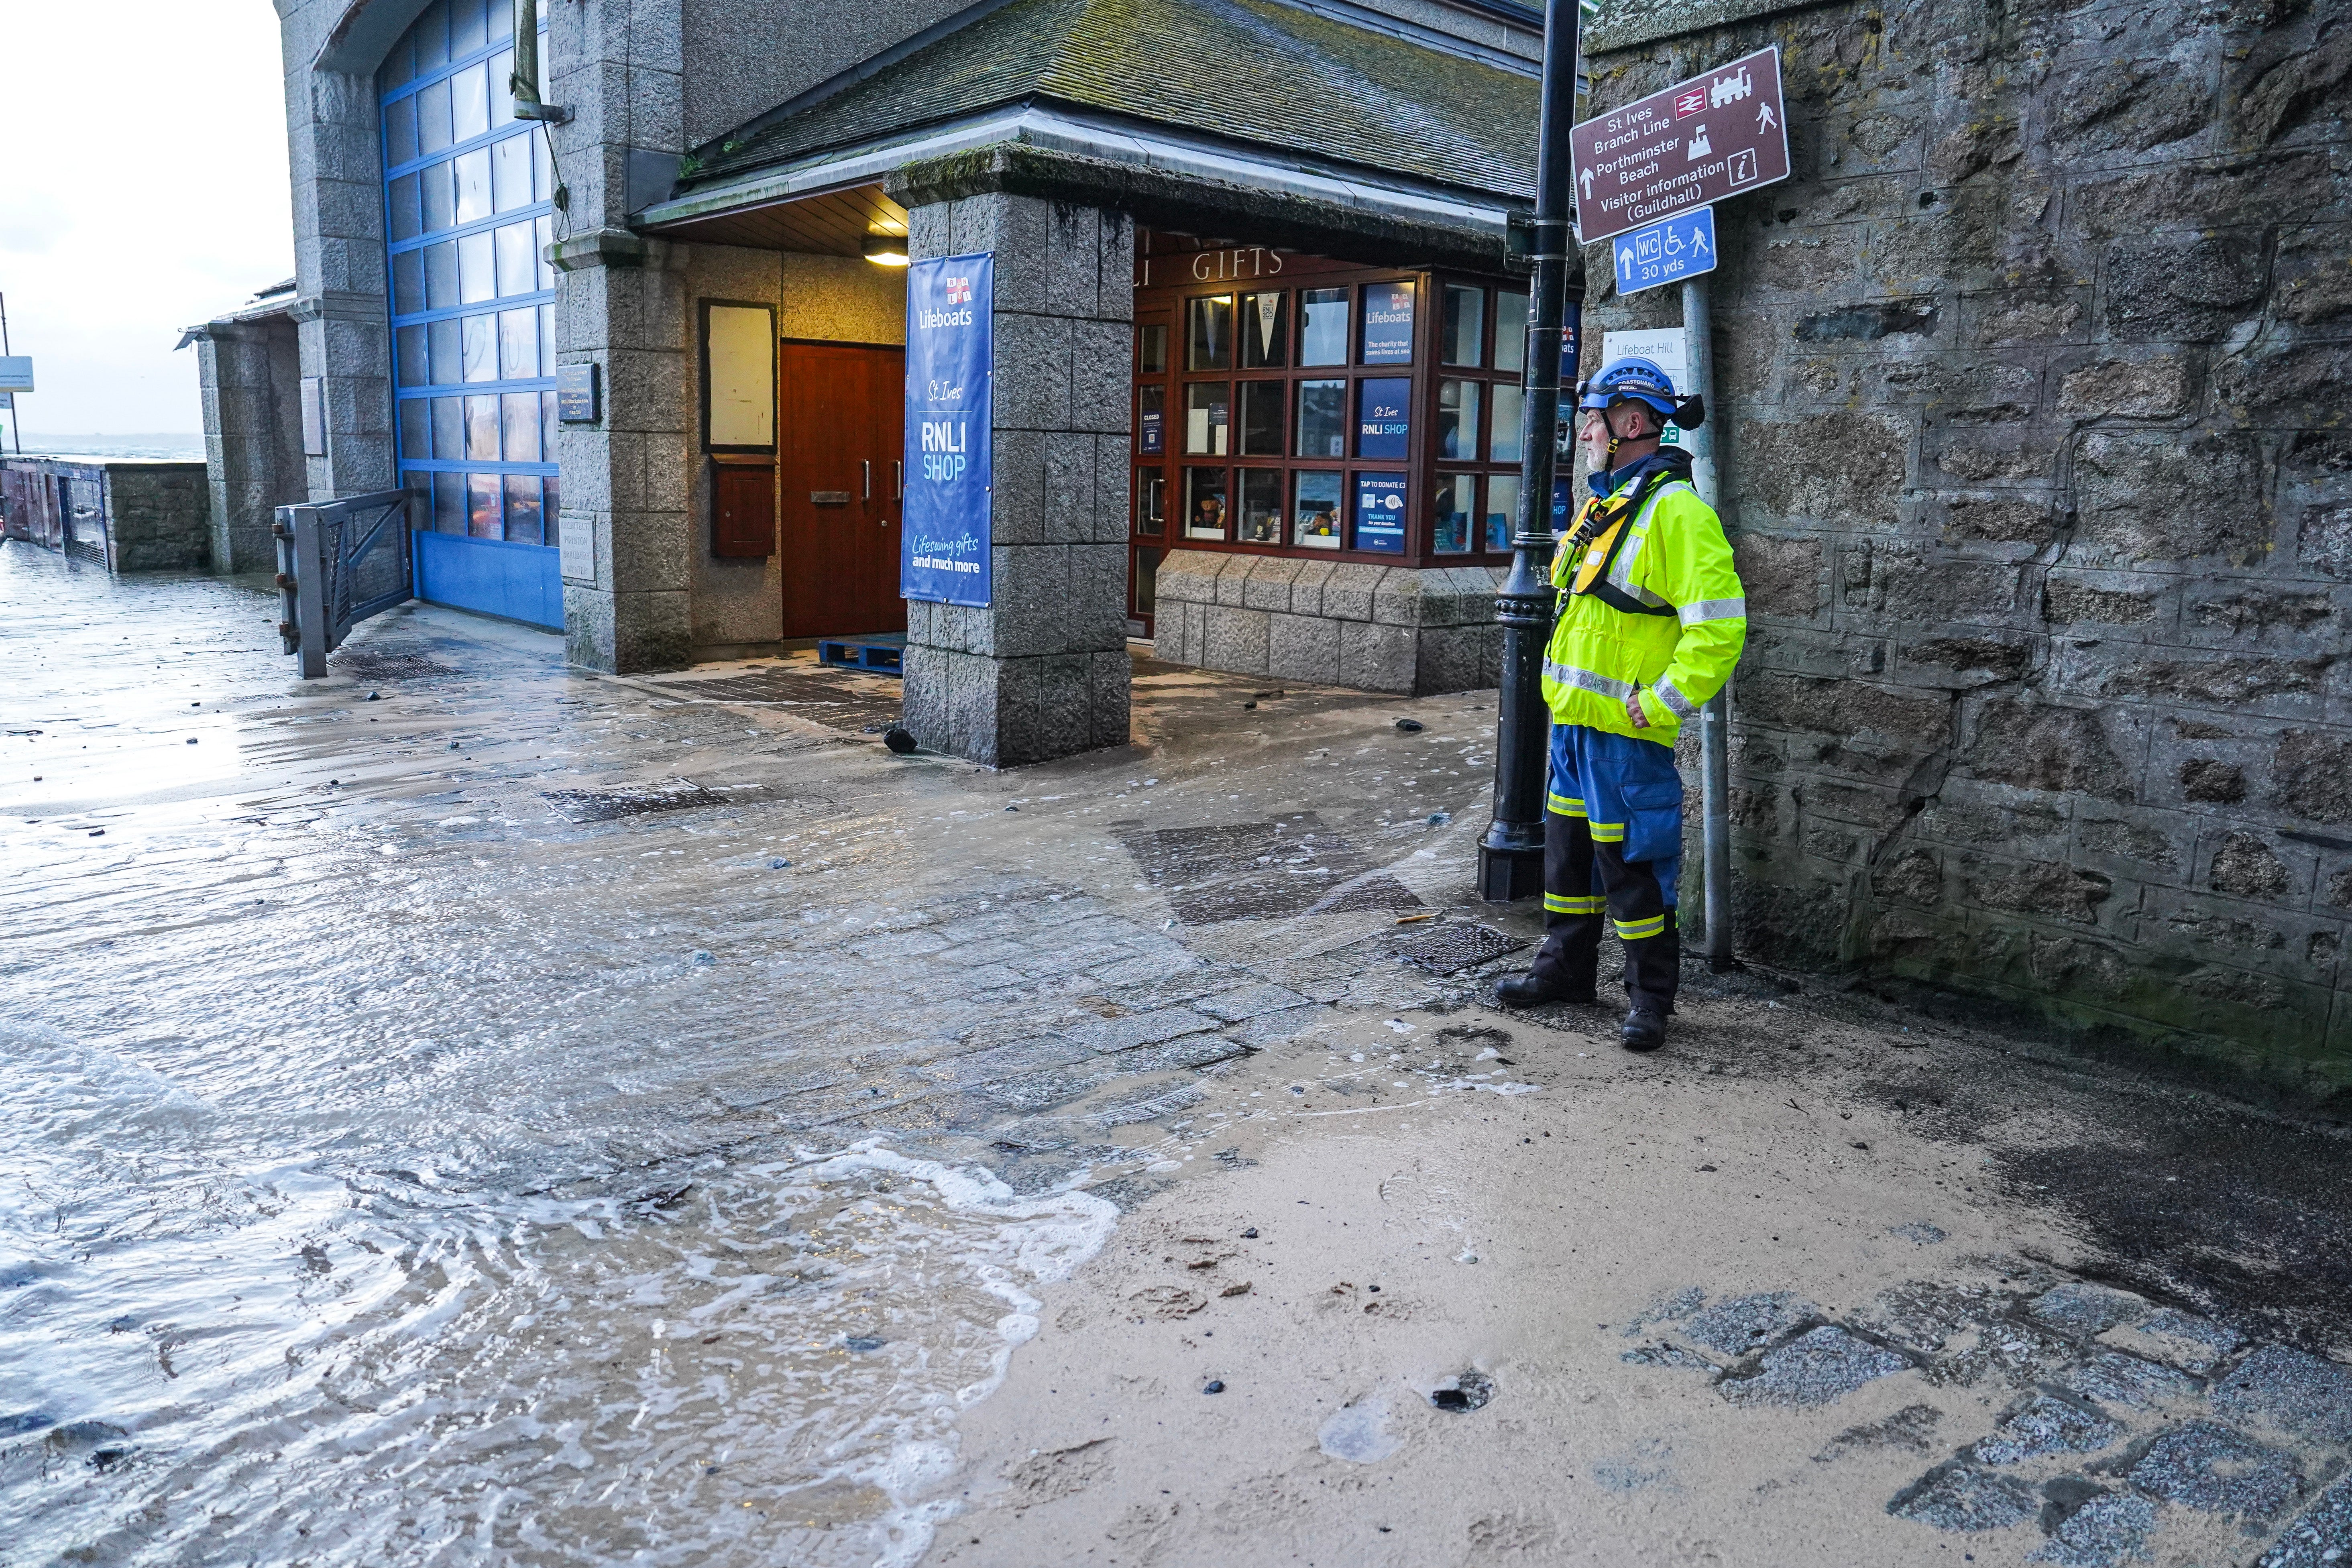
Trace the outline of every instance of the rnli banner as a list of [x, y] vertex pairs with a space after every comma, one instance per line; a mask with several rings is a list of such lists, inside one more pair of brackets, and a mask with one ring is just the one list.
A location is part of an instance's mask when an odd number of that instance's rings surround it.
[[905, 491], [903, 508], [901, 595], [906, 599], [982, 606], [991, 602], [992, 254], [978, 254], [915, 262], [908, 268], [905, 403]]

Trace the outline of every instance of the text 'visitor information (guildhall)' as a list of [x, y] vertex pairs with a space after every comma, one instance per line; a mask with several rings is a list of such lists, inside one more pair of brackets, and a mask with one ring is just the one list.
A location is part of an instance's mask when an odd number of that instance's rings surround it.
[[1576, 125], [1570, 132], [1580, 238], [1589, 243], [1788, 178], [1790, 166], [1778, 48], [1774, 46]]

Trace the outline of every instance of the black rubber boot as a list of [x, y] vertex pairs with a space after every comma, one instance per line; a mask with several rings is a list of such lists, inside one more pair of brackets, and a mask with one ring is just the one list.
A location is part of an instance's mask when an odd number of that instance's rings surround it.
[[1523, 1007], [1562, 1002], [1589, 1003], [1597, 999], [1597, 993], [1591, 985], [1577, 987], [1550, 983], [1534, 973], [1508, 975], [1496, 983], [1496, 994], [1502, 1005]]
[[1665, 1042], [1666, 1020], [1664, 1013], [1638, 1005], [1628, 1015], [1621, 1029], [1621, 1042], [1627, 1050], [1641, 1052], [1655, 1051]]

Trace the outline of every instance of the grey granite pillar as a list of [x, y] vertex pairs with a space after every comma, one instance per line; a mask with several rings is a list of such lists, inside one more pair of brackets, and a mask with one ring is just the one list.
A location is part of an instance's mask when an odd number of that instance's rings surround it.
[[198, 350], [209, 490], [210, 563], [213, 570], [222, 574], [271, 570], [276, 559], [270, 530], [276, 507], [308, 500], [299, 404], [299, 343], [295, 323], [282, 311], [248, 320], [221, 319], [192, 331]]
[[982, 608], [908, 602], [904, 722], [924, 745], [993, 767], [1036, 762], [1129, 741], [1129, 668], [1125, 628], [1132, 328], [1133, 224], [1118, 213], [994, 191], [912, 207], [909, 247], [915, 259], [984, 252], [995, 256], [992, 604]]
[[692, 662], [692, 481], [698, 459], [698, 393], [690, 359], [694, 325], [682, 247], [637, 236], [627, 227], [632, 160], [684, 150], [682, 46], [674, 7], [598, 4], [557, 9], [551, 25], [548, 100], [569, 107], [573, 117], [552, 132], [567, 203], [550, 258], [561, 275], [556, 331], [560, 363], [597, 364], [603, 389], [602, 417], [594, 424], [563, 426], [557, 438], [562, 492], [559, 531], [572, 538], [563, 586], [567, 659], [587, 668], [621, 673], [681, 668]]

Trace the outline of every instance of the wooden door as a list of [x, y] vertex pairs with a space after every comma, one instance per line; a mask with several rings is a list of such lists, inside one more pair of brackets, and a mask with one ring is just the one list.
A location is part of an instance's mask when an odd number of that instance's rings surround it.
[[898, 348], [789, 342], [782, 344], [780, 363], [780, 464], [783, 637], [796, 638], [902, 631], [906, 626], [904, 601], [898, 596], [903, 447], [903, 351]]

